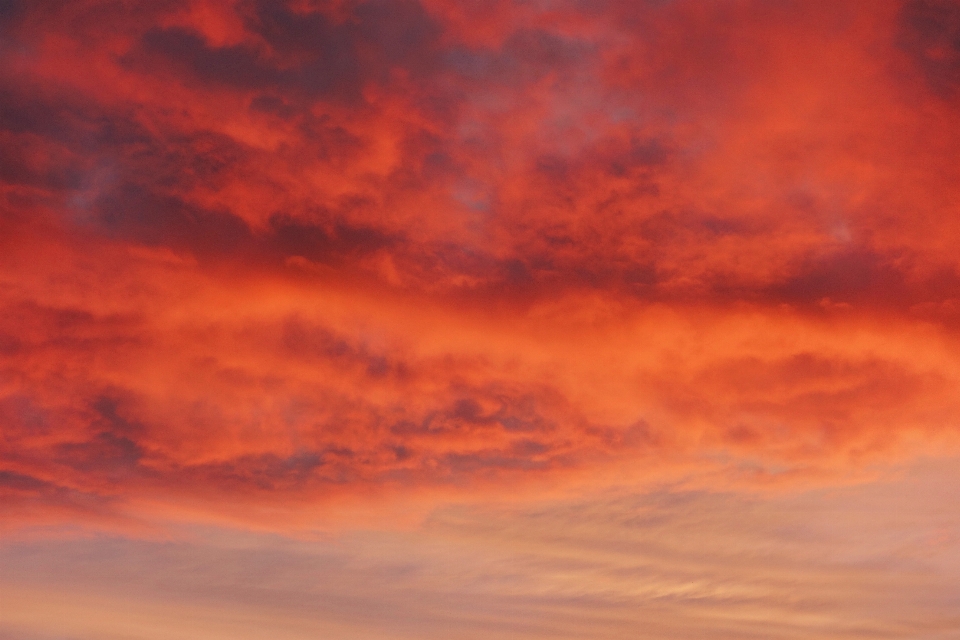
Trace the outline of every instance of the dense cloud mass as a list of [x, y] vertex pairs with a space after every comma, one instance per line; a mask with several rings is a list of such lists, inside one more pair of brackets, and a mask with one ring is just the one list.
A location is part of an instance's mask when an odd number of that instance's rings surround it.
[[815, 482], [900, 456], [956, 449], [960, 398], [960, 261], [960, 9], [950, 1], [866, 2], [525, 2], [238, 0], [21, 2], [0, 2], [0, 489], [7, 523], [122, 517], [158, 509], [234, 515], [359, 495], [467, 494], [536, 483], [579, 486], [679, 478], [725, 485]]

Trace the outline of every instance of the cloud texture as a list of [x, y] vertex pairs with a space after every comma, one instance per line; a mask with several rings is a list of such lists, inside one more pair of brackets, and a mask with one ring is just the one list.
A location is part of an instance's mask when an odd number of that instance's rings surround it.
[[655, 492], [641, 496], [599, 496], [526, 505], [441, 508], [417, 528], [405, 532], [363, 531], [312, 542], [208, 527], [181, 531], [175, 540], [135, 540], [114, 536], [73, 539], [19, 539], [0, 544], [0, 595], [8, 608], [0, 625], [0, 639], [30, 640], [117, 637], [146, 640], [188, 636], [209, 639], [420, 639], [427, 638], [564, 639], [809, 638], [956, 639], [960, 598], [960, 513], [943, 507], [959, 499], [955, 457], [947, 464], [924, 461], [897, 478], [866, 485], [761, 499], [729, 492]]
[[14, 2], [0, 3], [0, 419], [3, 426], [0, 486], [7, 524], [178, 512], [256, 521], [309, 519], [299, 506], [375, 495], [475, 494], [515, 487], [635, 483], [681, 477], [718, 487], [815, 482], [882, 460], [956, 448], [960, 406], [960, 269], [955, 248], [960, 240], [960, 11], [953, 2], [494, 2], [126, 1]]

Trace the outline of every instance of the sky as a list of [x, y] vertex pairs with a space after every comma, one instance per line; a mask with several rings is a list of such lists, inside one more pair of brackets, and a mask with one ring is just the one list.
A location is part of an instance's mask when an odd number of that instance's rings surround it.
[[328, 0], [1, 0], [0, 10], [0, 640], [587, 638], [960, 639], [960, 141], [960, 4], [951, 0]]

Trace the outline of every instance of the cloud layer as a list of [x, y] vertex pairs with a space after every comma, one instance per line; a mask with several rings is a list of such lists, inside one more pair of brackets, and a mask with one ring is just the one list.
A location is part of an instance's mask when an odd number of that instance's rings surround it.
[[9, 522], [98, 517], [160, 509], [230, 515], [364, 495], [480, 492], [509, 487], [576, 485], [683, 477], [725, 488], [742, 482], [801, 483], [861, 469], [867, 462], [956, 447], [960, 278], [958, 269], [960, 13], [951, 2], [578, 2], [465, 4], [457, 2], [82, 2], [0, 4], [0, 419], [4, 425], [0, 485]]
[[925, 461], [893, 479], [860, 486], [762, 498], [727, 492], [669, 492], [541, 502], [535, 506], [493, 505], [443, 508], [409, 531], [356, 531], [323, 540], [299, 540], [216, 528], [182, 529], [174, 540], [133, 540], [113, 535], [75, 539], [9, 539], [0, 545], [0, 595], [6, 605], [0, 639], [122, 637], [143, 640], [190, 636], [214, 639], [307, 638], [584, 638], [831, 638], [956, 638], [960, 592], [960, 513], [943, 507], [958, 500], [956, 458], [938, 464]]

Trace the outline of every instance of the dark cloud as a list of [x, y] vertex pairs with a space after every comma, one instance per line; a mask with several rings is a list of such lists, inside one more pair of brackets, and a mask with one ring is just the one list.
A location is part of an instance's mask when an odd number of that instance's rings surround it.
[[892, 311], [909, 309], [912, 305], [936, 303], [952, 297], [951, 291], [960, 283], [960, 275], [950, 266], [925, 265], [920, 270], [915, 256], [892, 253], [886, 254], [864, 247], [852, 247], [806, 260], [796, 267], [786, 280], [772, 285], [763, 293], [793, 304], [833, 307], [837, 304], [867, 305]]
[[0, 470], [0, 488], [21, 492], [35, 493], [42, 492], [47, 492], [56, 490], [55, 485], [33, 477], [12, 472]]
[[[202, 483], [204, 489], [223, 492], [245, 491], [252, 489], [270, 491], [300, 489], [332, 480], [324, 471], [329, 466], [324, 459], [329, 455], [311, 451], [303, 451], [284, 457], [274, 454], [243, 456], [220, 462], [189, 466], [174, 471], [188, 482]], [[347, 482], [353, 478], [339, 477], [334, 481]], [[343, 465], [335, 465], [342, 475], [344, 469]], [[340, 452], [341, 457], [347, 452]]]
[[695, 243], [715, 241], [724, 236], [746, 236], [760, 233], [762, 229], [752, 229], [750, 223], [734, 218], [728, 218], [707, 214], [701, 214], [690, 211], [663, 211], [639, 221], [638, 225], [641, 236], [655, 245], [661, 246], [677, 242]]
[[278, 90], [288, 99], [312, 100], [318, 98], [355, 103], [361, 102], [364, 82], [389, 82], [390, 68], [401, 67], [421, 75], [434, 64], [433, 47], [441, 30], [417, 2], [369, 2], [353, 4], [347, 15], [338, 20], [322, 12], [301, 12], [292, 10], [282, 2], [260, 2], [246, 16], [248, 29], [262, 38], [270, 52], [251, 44], [216, 47], [209, 44], [199, 33], [181, 28], [152, 29], [143, 35], [138, 48], [126, 55], [124, 62], [131, 67], [188, 78], [199, 85], [222, 86], [237, 90]]
[[932, 89], [945, 98], [955, 98], [960, 87], [960, 5], [950, 0], [910, 0], [904, 3], [900, 19], [902, 23], [901, 44], [913, 58]]
[[[371, 378], [380, 378], [387, 376], [401, 380], [410, 374], [409, 365], [389, 352], [378, 350], [335, 333], [328, 328], [310, 323], [296, 317], [292, 317], [285, 320], [279, 336], [281, 347], [287, 357], [299, 360], [329, 362], [345, 373], [350, 372], [364, 373]], [[272, 327], [263, 330], [266, 335], [272, 337], [274, 332]]]
[[[172, 65], [174, 74], [186, 72], [194, 77], [198, 83], [224, 85], [238, 89], [255, 89], [278, 84], [280, 79], [277, 71], [261, 64], [256, 51], [244, 46], [210, 48], [199, 34], [181, 29], [155, 29], [146, 33], [141, 40], [142, 51], [138, 53], [146, 59], [157, 58]], [[124, 61], [129, 65], [133, 65], [138, 56], [129, 54]], [[162, 67], [157, 69], [146, 63], [146, 69], [162, 72]]]
[[5, 513], [9, 516], [24, 517], [28, 518], [36, 514], [48, 515], [51, 510], [63, 512], [72, 517], [88, 517], [101, 515], [109, 510], [111, 500], [95, 492], [87, 492], [17, 472], [0, 469], [0, 494], [3, 500]]
[[[26, 2], [23, 0], [0, 0], [0, 34], [4, 35], [3, 41], [11, 35], [10, 31], [13, 31], [19, 22], [27, 12]], [[0, 49], [5, 48], [6, 42], [0, 42]]]
[[282, 256], [298, 256], [322, 263], [335, 263], [359, 257], [383, 249], [394, 248], [404, 240], [400, 237], [392, 236], [375, 227], [358, 227], [342, 221], [330, 220], [329, 226], [321, 226], [277, 213], [270, 221], [270, 234], [264, 242]]
[[89, 441], [78, 443], [66, 443], [58, 446], [55, 451], [55, 458], [57, 462], [80, 472], [108, 478], [114, 481], [118, 481], [137, 471], [138, 465], [143, 456], [143, 451], [132, 439], [107, 432], [99, 432]]
[[537, 29], [521, 29], [511, 34], [498, 49], [488, 48], [471, 49], [463, 48], [454, 49], [446, 54], [449, 67], [469, 82], [480, 82], [495, 88], [501, 85], [520, 87], [539, 80], [548, 74], [553, 73], [569, 80], [569, 76], [577, 67], [586, 68], [589, 64], [588, 58], [593, 52], [594, 47], [588, 42]]
[[163, 196], [136, 184], [123, 184], [101, 195], [95, 205], [99, 215], [98, 221], [106, 235], [150, 245], [170, 247], [175, 249], [191, 251], [200, 256], [242, 252], [251, 243], [251, 233], [243, 222], [229, 213], [202, 210], [174, 196]]

